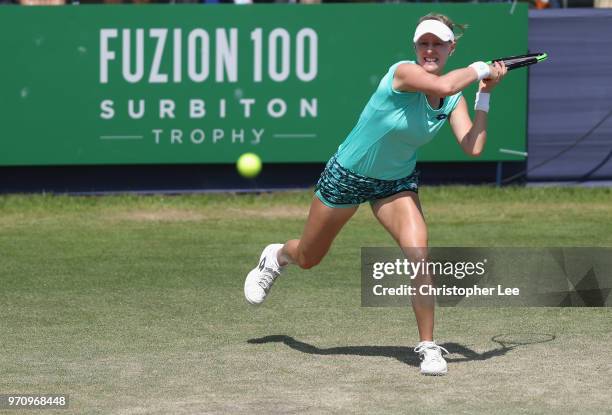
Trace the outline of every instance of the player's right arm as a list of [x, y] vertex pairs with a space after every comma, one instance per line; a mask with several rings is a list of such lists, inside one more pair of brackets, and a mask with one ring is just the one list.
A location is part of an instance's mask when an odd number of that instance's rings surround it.
[[[457, 69], [440, 76], [429, 73], [418, 64], [402, 63], [396, 69], [393, 81], [393, 87], [396, 91], [407, 92], [421, 92], [442, 97], [453, 95], [467, 87], [473, 82], [478, 81], [478, 75], [475, 69], [469, 67]], [[496, 76], [497, 68], [490, 66], [491, 77]]]

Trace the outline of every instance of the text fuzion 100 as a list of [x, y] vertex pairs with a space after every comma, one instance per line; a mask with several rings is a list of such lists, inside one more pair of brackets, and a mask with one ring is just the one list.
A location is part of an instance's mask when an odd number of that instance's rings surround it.
[[[112, 82], [111, 75], [115, 74], [113, 65], [120, 65], [121, 78], [129, 83], [149, 82], [153, 84], [180, 83], [186, 80], [196, 83], [211, 81], [218, 83], [226, 82], [251, 81], [257, 83], [269, 80], [273, 82], [285, 82], [292, 74], [300, 82], [310, 82], [316, 78], [318, 70], [318, 37], [316, 31], [310, 28], [302, 28], [293, 36], [285, 28], [277, 28], [270, 31], [265, 42], [263, 29], [257, 28], [250, 32], [250, 42], [239, 43], [239, 28], [219, 28], [214, 31], [214, 40], [206, 29], [198, 28], [188, 31], [178, 28], [127, 29], [108, 28], [100, 30], [100, 66], [99, 79], [101, 84]], [[239, 79], [239, 65], [249, 65], [242, 74], [250, 72], [249, 79]], [[240, 54], [239, 46], [242, 46], [244, 55]], [[267, 66], [262, 60], [267, 55]], [[247, 44], [252, 53], [246, 53]]]
[[[167, 140], [173, 145], [188, 142], [195, 144], [224, 142], [258, 144], [265, 133], [260, 125], [236, 129], [231, 126], [233, 120], [294, 118], [316, 118], [318, 114], [318, 99], [314, 97], [283, 97], [281, 93], [288, 90], [283, 82], [290, 81], [294, 92], [296, 85], [309, 83], [317, 78], [318, 70], [318, 34], [312, 28], [303, 28], [290, 32], [282, 27], [268, 31], [258, 28], [248, 31], [231, 28], [204, 29], [160, 28], [143, 29], [105, 28], [99, 31], [99, 80], [101, 88], [108, 93], [99, 103], [99, 118], [106, 121], [147, 119], [170, 120], [214, 120], [218, 127], [197, 128], [190, 131], [164, 128], [151, 129], [152, 141], [157, 144]], [[114, 89], [106, 89], [121, 83], [121, 92], [130, 91], [130, 85], [149, 84], [183, 84], [195, 87], [196, 96], [173, 99], [171, 94], [176, 90], [171, 88], [163, 97], [144, 99], [138, 96], [117, 99], [112, 96]], [[266, 97], [246, 96], [242, 89], [264, 82], [273, 91], [273, 85], [280, 85], [279, 93]], [[215, 90], [196, 88], [200, 85], [215, 85]], [[202, 93], [210, 95], [205, 100]], [[239, 39], [246, 34], [248, 39]]]
[[[218, 28], [210, 33], [202, 27], [187, 31], [179, 28], [127, 29], [108, 28], [100, 30], [99, 82], [103, 86], [121, 81], [124, 87], [134, 84], [177, 84], [185, 82], [192, 84], [221, 83], [234, 84], [228, 97], [217, 97], [205, 100], [200, 97], [178, 100], [167, 97], [160, 99], [137, 99], [117, 100], [107, 96], [100, 101], [99, 115], [102, 120], [113, 120], [119, 115], [132, 119], [140, 119], [146, 116], [158, 119], [202, 119], [208, 116], [216, 119], [261, 117], [280, 118], [290, 115], [302, 118], [316, 118], [318, 114], [318, 101], [316, 97], [283, 98], [279, 97], [260, 99], [244, 96], [241, 86], [245, 83], [282, 83], [291, 78], [296, 82], [307, 83], [315, 79], [318, 72], [318, 35], [312, 28], [302, 28], [293, 35], [283, 28], [277, 28], [265, 33], [260, 27], [250, 31], [249, 42], [239, 43], [239, 28]], [[239, 71], [239, 65], [248, 65], [248, 70]], [[263, 61], [263, 56], [267, 56], [267, 65]], [[245, 51], [247, 45], [251, 51]], [[239, 79], [241, 73], [245, 79]]]

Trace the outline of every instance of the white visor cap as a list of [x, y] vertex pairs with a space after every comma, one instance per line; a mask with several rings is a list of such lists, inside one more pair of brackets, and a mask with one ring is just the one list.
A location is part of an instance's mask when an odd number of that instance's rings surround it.
[[437, 20], [425, 20], [416, 27], [413, 41], [416, 43], [420, 37], [427, 33], [430, 33], [436, 36], [440, 39], [445, 42], [450, 41], [454, 41], [455, 39], [454, 35], [451, 29], [443, 23]]

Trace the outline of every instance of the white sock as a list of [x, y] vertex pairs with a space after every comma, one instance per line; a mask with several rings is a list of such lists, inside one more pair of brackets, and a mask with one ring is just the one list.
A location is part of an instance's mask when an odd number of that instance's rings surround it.
[[[293, 262], [290, 257], [282, 252], [282, 248], [283, 246], [282, 244], [278, 251], [276, 251], [276, 256], [275, 256], [277, 263], [278, 266], [279, 264], [279, 267], [283, 267], [293, 263]], [[282, 263], [283, 265], [280, 264]]]

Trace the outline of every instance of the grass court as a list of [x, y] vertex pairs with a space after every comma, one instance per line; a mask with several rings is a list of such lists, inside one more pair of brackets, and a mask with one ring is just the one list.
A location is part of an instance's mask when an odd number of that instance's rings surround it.
[[[348, 224], [321, 265], [307, 272], [294, 268], [283, 274], [262, 307], [248, 306], [243, 297], [243, 280], [266, 244], [299, 237], [312, 193], [306, 191], [268, 195], [118, 196], [99, 197], [39, 196], [1, 196], [0, 206], [0, 393], [69, 393], [70, 408], [45, 413], [104, 414], [301, 413], [480, 413], [493, 414], [542, 413], [609, 413], [612, 406], [612, 312], [605, 308], [438, 308], [436, 340], [450, 350], [448, 376], [426, 378], [418, 373], [418, 360], [412, 350], [418, 339], [412, 310], [397, 308], [360, 308], [360, 247], [394, 245], [365, 204]], [[612, 246], [612, 193], [611, 189], [559, 188], [424, 187], [420, 193], [432, 246]], [[491, 338], [507, 332], [527, 332], [553, 335], [553, 341], [505, 350]]]

